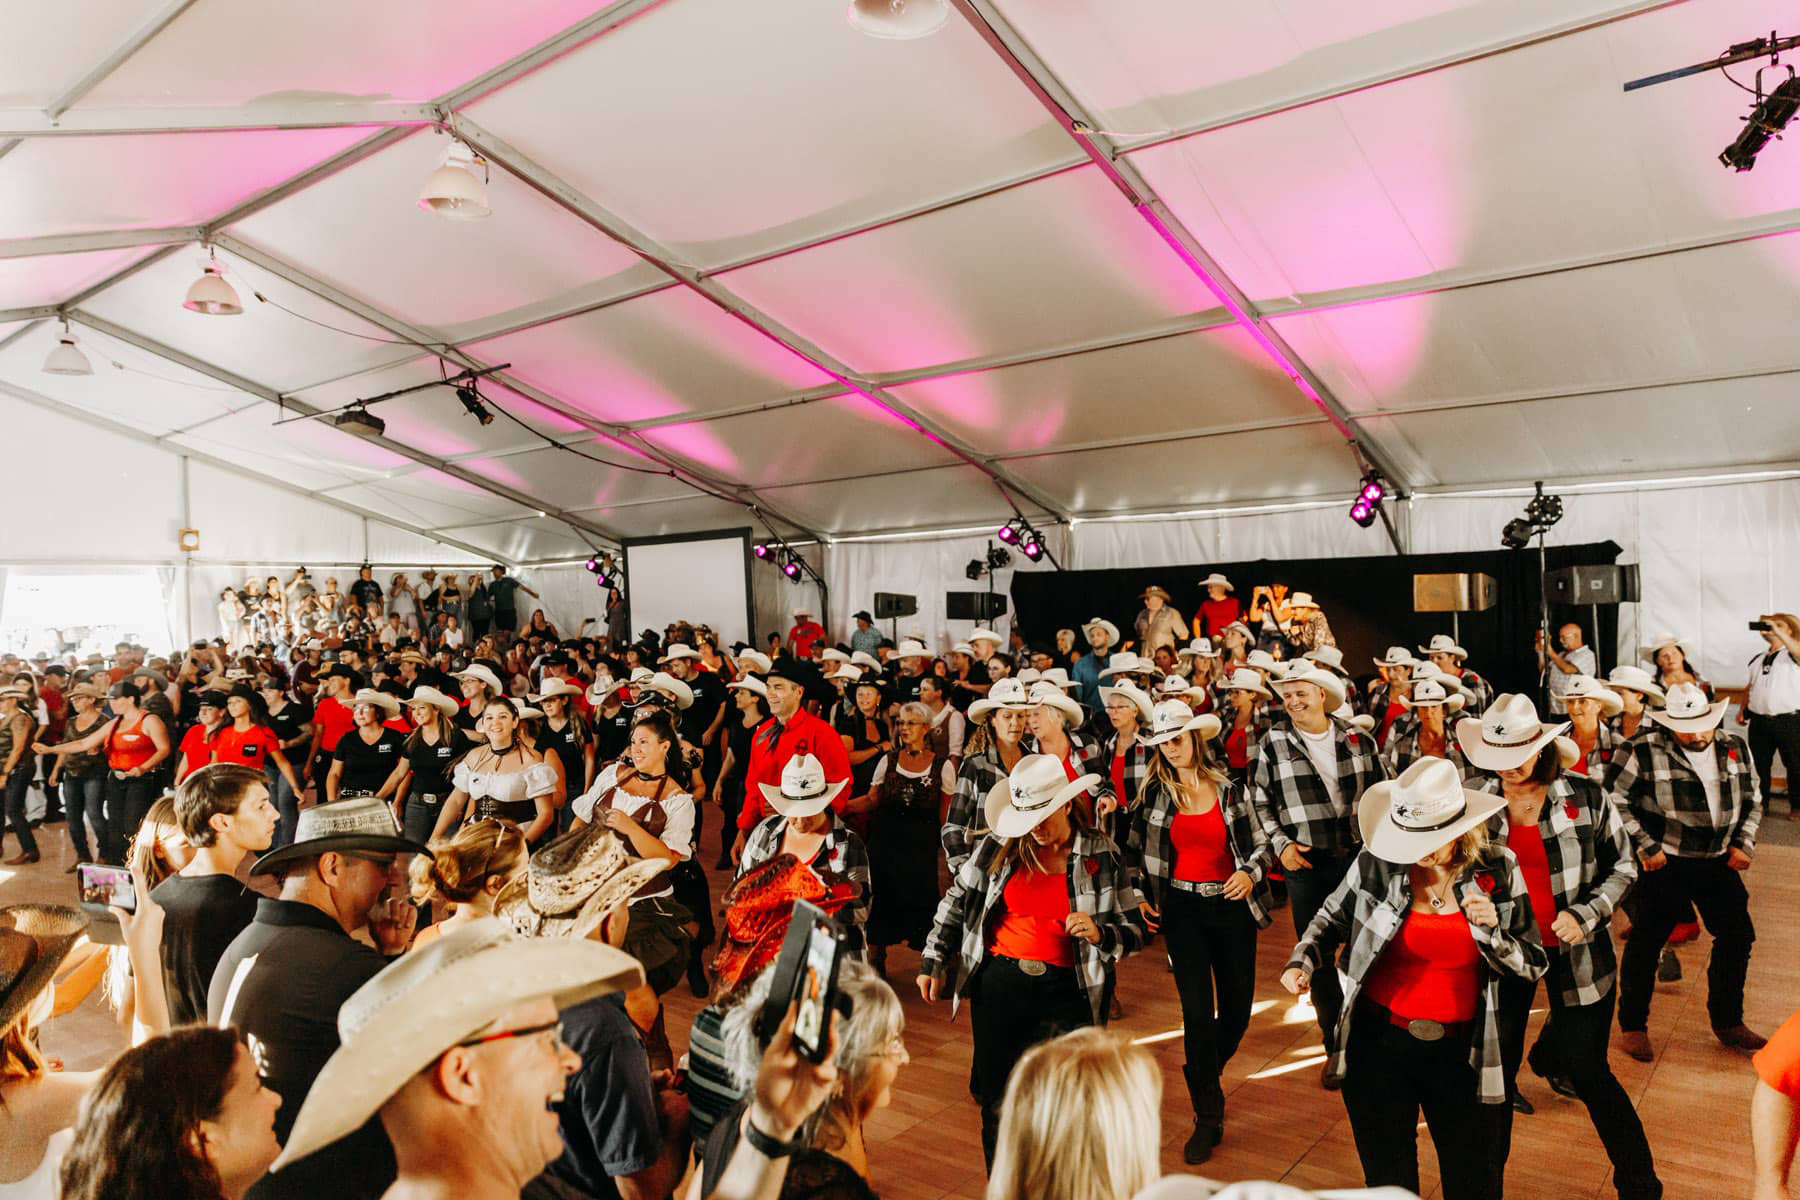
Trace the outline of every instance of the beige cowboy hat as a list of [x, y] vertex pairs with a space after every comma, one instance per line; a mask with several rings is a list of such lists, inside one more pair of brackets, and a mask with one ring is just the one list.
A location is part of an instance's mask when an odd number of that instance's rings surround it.
[[1310, 660], [1336, 672], [1343, 673], [1343, 653], [1339, 647], [1332, 645], [1322, 645], [1303, 653], [1302, 658]]
[[510, 881], [495, 898], [495, 914], [523, 936], [586, 939], [614, 909], [627, 902], [646, 884], [673, 865], [668, 859], [635, 857], [624, 842], [603, 821], [595, 821], [556, 837], [532, 854], [525, 874]]
[[852, 684], [862, 678], [862, 671], [857, 667], [849, 665], [847, 661], [839, 665], [838, 669], [825, 677], [829, 680], [842, 680]]
[[8, 1029], [52, 983], [57, 971], [90, 922], [82, 911], [66, 906], [35, 904], [16, 904], [0, 907], [0, 1030]]
[[1438, 653], [1445, 653], [1453, 655], [1460, 659], [1465, 659], [1469, 656], [1467, 650], [1455, 643], [1453, 638], [1448, 635], [1438, 634], [1431, 637], [1427, 646], [1419, 647], [1419, 653], [1427, 655]]
[[1071, 801], [1077, 795], [1089, 792], [1100, 782], [1100, 775], [1089, 773], [1070, 781], [1060, 758], [1050, 755], [1034, 754], [1021, 757], [1008, 776], [998, 781], [988, 792], [984, 805], [988, 828], [1001, 838], [1020, 838]]
[[1603, 686], [1590, 675], [1578, 674], [1566, 679], [1566, 689], [1561, 696], [1565, 702], [1570, 699], [1597, 699], [1602, 705], [1602, 717], [1612, 717], [1623, 710], [1623, 702], [1616, 693]]
[[1255, 634], [1246, 623], [1240, 620], [1231, 622], [1220, 631], [1221, 645], [1224, 635], [1236, 630], [1248, 644], [1254, 645], [1257, 639]]
[[883, 669], [882, 662], [872, 654], [866, 651], [859, 650], [852, 653], [850, 657], [850, 664], [879, 675]]
[[586, 697], [591, 704], [597, 707], [601, 705], [611, 696], [625, 686], [625, 680], [613, 678], [602, 680], [598, 678], [587, 688]]
[[968, 641], [958, 641], [951, 646], [949, 653], [960, 654], [971, 657], [974, 655], [974, 648]]
[[727, 690], [740, 690], [749, 691], [766, 699], [768, 694], [766, 684], [759, 678], [753, 675], [748, 675], [727, 685]]
[[286, 1144], [270, 1170], [277, 1171], [358, 1129], [409, 1081], [451, 1048], [487, 1033], [507, 1010], [535, 1000], [550, 998], [560, 1010], [606, 993], [629, 991], [643, 984], [642, 965], [619, 949], [593, 941], [549, 940], [519, 936], [495, 918], [479, 919], [395, 960], [344, 1001], [337, 1018], [340, 1043], [308, 1092]]
[[757, 784], [766, 800], [780, 815], [791, 818], [801, 818], [816, 815], [826, 810], [849, 783], [848, 779], [827, 781], [819, 759], [810, 753], [792, 756], [783, 767], [779, 787], [763, 783]]
[[1194, 714], [1189, 706], [1181, 699], [1164, 699], [1156, 704], [1148, 735], [1141, 740], [1148, 746], [1160, 746], [1190, 731], [1197, 732], [1203, 741], [1209, 741], [1217, 736], [1222, 727], [1221, 719], [1211, 714]]
[[407, 704], [412, 705], [428, 705], [436, 709], [445, 717], [454, 717], [460, 709], [458, 702], [438, 689], [427, 685], [421, 685], [415, 689]]
[[1192, 684], [1189, 680], [1178, 675], [1168, 675], [1158, 684], [1155, 694], [1158, 699], [1177, 699], [1197, 703], [1207, 697], [1208, 693], [1205, 687]]
[[1245, 691], [1268, 698], [1273, 695], [1265, 685], [1263, 679], [1250, 669], [1240, 667], [1231, 673], [1221, 684], [1225, 691]]
[[391, 719], [398, 716], [401, 710], [400, 699], [388, 693], [370, 688], [363, 688], [355, 692], [351, 701], [351, 708], [367, 705], [380, 709]]
[[1431, 681], [1436, 683], [1444, 689], [1448, 695], [1460, 695], [1464, 707], [1474, 703], [1476, 699], [1474, 692], [1456, 675], [1445, 672], [1429, 661], [1420, 663], [1413, 671], [1410, 682], [1415, 689], [1422, 682]]
[[1621, 665], [1614, 668], [1607, 677], [1607, 683], [1614, 691], [1625, 689], [1639, 693], [1654, 705], [1663, 705], [1667, 696], [1648, 671], [1634, 665]]
[[659, 671], [642, 680], [634, 678], [634, 686], [640, 691], [655, 691], [673, 699], [679, 709], [686, 709], [691, 706], [694, 700], [693, 691], [689, 685], [664, 672]]
[[756, 650], [747, 649], [738, 653], [735, 657], [740, 666], [747, 664], [759, 673], [765, 674], [772, 668], [772, 662], [768, 655]]
[[1657, 654], [1660, 650], [1669, 646], [1675, 646], [1680, 650], [1684, 658], [1692, 660], [1695, 656], [1695, 650], [1691, 641], [1668, 632], [1660, 633], [1649, 639], [1645, 645], [1639, 649], [1642, 660], [1654, 663]]
[[1068, 676], [1066, 669], [1059, 667], [1052, 667], [1038, 673], [1038, 681], [1052, 684], [1065, 691], [1071, 690], [1076, 684]]
[[540, 704], [547, 699], [557, 697], [577, 697], [582, 695], [583, 690], [565, 678], [554, 677], [544, 681], [541, 691], [528, 697], [532, 704]]
[[1154, 718], [1154, 701], [1150, 695], [1132, 683], [1127, 682], [1114, 686], [1103, 686], [1098, 689], [1103, 706], [1108, 705], [1115, 698], [1124, 699], [1136, 708], [1141, 724], [1148, 725]]
[[1208, 637], [1194, 638], [1187, 646], [1182, 647], [1177, 650], [1178, 659], [1209, 658], [1219, 658], [1219, 651]]
[[1281, 677], [1270, 680], [1277, 691], [1285, 693], [1285, 689], [1296, 685], [1309, 683], [1319, 687], [1325, 696], [1324, 709], [1329, 712], [1346, 704], [1347, 696], [1342, 680], [1331, 672], [1315, 667], [1306, 669], [1290, 671]]
[[1172, 602], [1172, 597], [1162, 586], [1153, 584], [1145, 588], [1139, 597], [1140, 601], [1153, 596], [1159, 597], [1166, 603]]
[[1252, 649], [1246, 656], [1245, 665], [1251, 669], [1277, 675], [1281, 674], [1285, 668], [1281, 661], [1277, 660], [1267, 651], [1260, 649]]
[[821, 661], [837, 663], [843, 665], [850, 665], [852, 661], [850, 654], [836, 647], [827, 647], [822, 650], [820, 655]]
[[928, 658], [932, 655], [922, 642], [912, 638], [902, 638], [894, 652], [894, 657], [898, 659], [919, 658]]
[[1028, 697], [1031, 707], [1047, 706], [1057, 710], [1070, 725], [1079, 725], [1084, 719], [1085, 715], [1082, 706], [1069, 697], [1056, 685], [1041, 681], [1030, 686]]
[[472, 678], [485, 684], [495, 696], [505, 696], [506, 689], [493, 671], [483, 663], [474, 663], [463, 670], [453, 673], [453, 677], [460, 680]]
[[1708, 704], [1704, 691], [1693, 684], [1681, 683], [1668, 688], [1664, 708], [1649, 710], [1648, 718], [1677, 733], [1699, 734], [1716, 728], [1729, 704], [1729, 700], [1721, 699]]
[[1394, 645], [1388, 648], [1384, 656], [1372, 660], [1377, 668], [1404, 666], [1411, 668], [1415, 668], [1421, 664], [1404, 646]]
[[389, 802], [374, 796], [361, 796], [302, 809], [296, 822], [294, 842], [271, 850], [257, 859], [250, 874], [267, 874], [288, 863], [330, 852], [367, 851], [377, 853], [412, 853], [436, 857], [426, 846], [402, 836]]
[[693, 648], [681, 643], [670, 643], [658, 660], [659, 663], [666, 663], [677, 660], [699, 660], [700, 656]]
[[1019, 670], [1009, 677], [1029, 686], [1040, 681], [1043, 673], [1032, 667], [1026, 667]]
[[979, 627], [969, 633], [967, 640], [970, 644], [983, 641], [990, 642], [997, 646], [1004, 644], [1005, 639], [991, 628]]
[[401, 652], [397, 659], [401, 663], [409, 663], [421, 666], [431, 666], [431, 661], [428, 657], [418, 650], [410, 648]]
[[1295, 591], [1287, 598], [1286, 607], [1290, 610], [1298, 608], [1302, 609], [1317, 610], [1319, 606], [1308, 591]]
[[1121, 639], [1120, 631], [1114, 623], [1103, 618], [1093, 618], [1081, 625], [1081, 630], [1085, 639], [1090, 630], [1098, 628], [1106, 632], [1108, 646], [1117, 645]]
[[1157, 672], [1154, 663], [1128, 651], [1113, 654], [1109, 657], [1107, 666], [1098, 672], [1100, 679], [1132, 674], [1145, 674]]
[[1430, 678], [1414, 683], [1409, 696], [1399, 698], [1399, 704], [1408, 709], [1420, 707], [1443, 707], [1448, 715], [1461, 712], [1467, 703], [1460, 692], [1449, 692], [1439, 678]]
[[994, 683], [985, 697], [976, 700], [969, 705], [968, 719], [979, 725], [986, 724], [994, 712], [1002, 709], [1025, 712], [1036, 706], [1029, 696], [1024, 680], [1016, 677], [1002, 679]]
[[1200, 580], [1197, 586], [1204, 588], [1216, 585], [1223, 587], [1228, 592], [1235, 591], [1234, 587], [1228, 578], [1217, 572], [1211, 572], [1204, 579]]
[[1358, 803], [1358, 821], [1365, 850], [1381, 861], [1408, 866], [1450, 843], [1506, 807], [1507, 801], [1502, 794], [1469, 790], [1462, 785], [1462, 777], [1454, 764], [1443, 758], [1425, 757], [1413, 763], [1395, 779], [1382, 781], [1367, 788]]
[[1576, 743], [1562, 734], [1570, 727], [1567, 721], [1554, 724], [1541, 722], [1534, 704], [1529, 697], [1511, 693], [1499, 696], [1481, 717], [1467, 717], [1457, 722], [1455, 729], [1456, 740], [1468, 762], [1476, 768], [1494, 772], [1518, 768], [1534, 760], [1544, 747], [1555, 741], [1563, 767], [1571, 766], [1581, 755]]

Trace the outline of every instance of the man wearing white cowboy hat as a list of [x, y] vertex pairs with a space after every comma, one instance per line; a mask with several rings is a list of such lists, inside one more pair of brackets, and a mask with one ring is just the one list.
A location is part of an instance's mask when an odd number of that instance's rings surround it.
[[1295, 591], [1288, 596], [1285, 603], [1286, 618], [1282, 628], [1285, 640], [1302, 652], [1322, 646], [1335, 646], [1335, 640], [1326, 617], [1309, 592]]
[[[1248, 780], [1252, 801], [1275, 856], [1284, 868], [1296, 932], [1301, 934], [1342, 879], [1355, 855], [1359, 838], [1351, 818], [1366, 789], [1388, 778], [1374, 738], [1328, 715], [1346, 701], [1338, 677], [1320, 669], [1293, 671], [1274, 683], [1289, 720], [1273, 723], [1261, 738], [1250, 765]], [[1335, 1053], [1342, 994], [1334, 971], [1324, 971], [1313, 987], [1314, 1002], [1327, 1050]]]
[[497, 920], [484, 919], [455, 930], [385, 969], [345, 1001], [337, 1020], [343, 1044], [325, 1065], [268, 1180], [280, 1184], [294, 1165], [376, 1118], [385, 1127], [398, 1168], [392, 1196], [458, 1195], [476, 1199], [515, 1195], [564, 1152], [556, 1106], [563, 1102], [568, 1078], [582, 1068], [581, 1058], [565, 1041], [559, 1012], [635, 984], [642, 970], [627, 954], [603, 943], [519, 937]]
[[1679, 683], [1668, 691], [1665, 708], [1649, 713], [1655, 727], [1628, 742], [1607, 767], [1600, 782], [1618, 804], [1642, 864], [1637, 917], [1621, 963], [1619, 997], [1620, 1045], [1633, 1057], [1648, 1062], [1652, 1054], [1645, 1028], [1659, 955], [1691, 901], [1714, 940], [1708, 972], [1707, 1012], [1715, 1034], [1724, 1045], [1741, 1050], [1758, 1050], [1766, 1041], [1743, 1024], [1743, 992], [1754, 934], [1743, 876], [1753, 859], [1763, 804], [1743, 739], [1718, 728], [1729, 701], [1708, 702], [1700, 687]]
[[[259, 898], [254, 921], [233, 940], [215, 968], [207, 1000], [207, 1021], [244, 1032], [265, 1083], [284, 1098], [277, 1120], [278, 1141], [288, 1143], [296, 1115], [339, 1040], [335, 1022], [341, 1004], [410, 945], [417, 914], [405, 897], [404, 855], [431, 853], [424, 845], [401, 837], [388, 804], [368, 796], [307, 808], [299, 816], [294, 842], [261, 856], [250, 871], [280, 878], [279, 899]], [[257, 1200], [330, 1196], [377, 1197], [394, 1177], [394, 1159], [379, 1124], [367, 1120], [354, 1134], [294, 1163], [288, 1172], [266, 1178], [249, 1192]], [[351, 936], [366, 928], [375, 949]]]
[[1089, 709], [1097, 709], [1100, 703], [1098, 693], [1101, 671], [1107, 664], [1108, 655], [1120, 640], [1120, 632], [1115, 624], [1103, 618], [1096, 617], [1080, 625], [1081, 632], [1090, 649], [1076, 661], [1070, 675], [1076, 685], [1076, 700]]
[[1470, 770], [1452, 734], [1448, 718], [1464, 710], [1465, 698], [1461, 693], [1445, 688], [1448, 680], [1432, 677], [1414, 683], [1411, 695], [1400, 700], [1408, 711], [1395, 721], [1383, 756], [1390, 775], [1396, 776], [1420, 758], [1431, 757], [1446, 758], [1456, 765], [1461, 776], [1468, 778]]
[[859, 897], [839, 915], [847, 928], [847, 943], [860, 952], [870, 905], [870, 862], [864, 841], [839, 818], [849, 775], [833, 780], [819, 758], [807, 752], [790, 757], [782, 766], [777, 784], [756, 781], [754, 797], [747, 786], [744, 809], [773, 810], [750, 830], [741, 853], [737, 873], [739, 878], [783, 853], [792, 854], [819, 876], [856, 885]]
[[1784, 613], [1771, 613], [1760, 617], [1761, 634], [1768, 648], [1749, 660], [1749, 690], [1738, 721], [1747, 724], [1748, 744], [1765, 802], [1772, 797], [1773, 760], [1779, 751], [1785, 767], [1790, 819], [1800, 819], [1800, 804], [1795, 803], [1800, 786], [1800, 617]]
[[801, 660], [811, 659], [815, 644], [826, 640], [826, 630], [814, 619], [814, 615], [809, 609], [801, 608], [793, 612], [794, 623], [787, 634], [786, 644], [790, 654]]
[[977, 664], [983, 664], [1002, 648], [1005, 642], [1001, 635], [992, 629], [985, 627], [976, 627], [968, 636], [967, 640], [971, 647], [972, 657]]
[[1482, 676], [1464, 666], [1469, 653], [1449, 635], [1437, 634], [1431, 637], [1427, 645], [1418, 649], [1426, 659], [1444, 673], [1460, 681], [1472, 693], [1471, 708], [1477, 712], [1485, 711], [1493, 699], [1492, 687]]
[[[771, 716], [754, 731], [744, 777], [745, 799], [737, 820], [738, 833], [731, 856], [741, 860], [750, 833], [771, 811], [764, 798], [770, 786], [778, 787], [785, 767], [796, 755], [816, 758], [829, 782], [846, 785], [852, 775], [848, 751], [840, 735], [829, 724], [802, 708], [806, 687], [815, 677], [815, 668], [789, 660], [773, 663], [764, 681]], [[846, 801], [841, 785], [834, 794], [840, 813]]]
[[890, 701], [901, 704], [918, 700], [920, 683], [925, 676], [931, 653], [923, 642], [914, 637], [903, 637], [894, 651], [893, 658], [899, 662], [898, 672], [892, 677]]
[[1151, 657], [1159, 646], [1167, 646], [1172, 650], [1180, 644], [1187, 629], [1181, 613], [1170, 604], [1171, 598], [1168, 592], [1159, 585], [1150, 585], [1139, 597], [1144, 606], [1133, 623], [1139, 644], [1139, 652]]
[[1376, 718], [1376, 735], [1378, 742], [1385, 743], [1389, 727], [1405, 710], [1399, 702], [1400, 698], [1409, 694], [1413, 673], [1423, 665], [1409, 653], [1403, 645], [1389, 646], [1383, 656], [1372, 660], [1380, 678], [1370, 685], [1367, 700], [1367, 711]]
[[1198, 582], [1207, 598], [1198, 605], [1193, 624], [1193, 633], [1196, 638], [1218, 639], [1226, 627], [1242, 619], [1242, 606], [1232, 593], [1235, 589], [1227, 577], [1215, 571]]

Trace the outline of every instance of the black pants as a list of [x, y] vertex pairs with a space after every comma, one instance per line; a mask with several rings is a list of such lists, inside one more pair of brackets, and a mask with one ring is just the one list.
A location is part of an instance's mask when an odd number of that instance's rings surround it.
[[156, 781], [149, 776], [123, 777], [110, 770], [106, 775], [104, 832], [107, 843], [99, 848], [106, 861], [117, 864], [124, 864], [128, 841], [133, 837], [158, 793]]
[[[1614, 1183], [1621, 1200], [1655, 1200], [1663, 1194], [1644, 1129], [1629, 1097], [1610, 1068], [1607, 1053], [1615, 996], [1613, 991], [1591, 1005], [1567, 1006], [1556, 988], [1546, 988], [1550, 1012], [1531, 1061], [1569, 1078], [1587, 1111], [1614, 1168]], [[1522, 1061], [1527, 1025], [1538, 982], [1508, 975], [1500, 978], [1499, 1026], [1503, 1066], [1510, 1095]], [[1484, 1106], [1493, 1125], [1490, 1148], [1493, 1166], [1492, 1195], [1502, 1196], [1504, 1171], [1510, 1149], [1514, 1110], [1510, 1104]]]
[[1742, 1025], [1745, 978], [1755, 935], [1741, 873], [1730, 868], [1724, 856], [1707, 859], [1668, 858], [1665, 868], [1641, 872], [1636, 887], [1639, 894], [1637, 917], [1620, 962], [1618, 997], [1620, 1029], [1644, 1032], [1660, 954], [1675, 925], [1682, 921], [1691, 901], [1714, 940], [1708, 968], [1707, 1012], [1714, 1030]]
[[970, 1000], [976, 1095], [982, 1106], [982, 1138], [985, 1163], [991, 1169], [1006, 1085], [1018, 1060], [1033, 1045], [1094, 1022], [1089, 1001], [1072, 968], [1049, 968], [1038, 977], [1025, 973], [1017, 960], [994, 956], [984, 961], [965, 989]]
[[1161, 932], [1172, 964], [1184, 1025], [1185, 1074], [1196, 1119], [1214, 1125], [1222, 1123], [1225, 1100], [1219, 1076], [1239, 1045], [1249, 1023], [1254, 989], [1257, 927], [1245, 903], [1165, 887], [1162, 891]]
[[[1303, 935], [1316, 913], [1343, 878], [1354, 856], [1349, 853], [1334, 853], [1316, 849], [1305, 855], [1313, 865], [1309, 868], [1286, 872], [1286, 882], [1296, 935]], [[1343, 994], [1335, 962], [1324, 966], [1311, 977], [1310, 992], [1327, 1052], [1333, 1052], [1336, 1047], [1337, 1030], [1343, 1005]]]
[[27, 753], [7, 777], [4, 789], [4, 804], [5, 826], [18, 841], [19, 853], [36, 857], [38, 849], [26, 812], [28, 791], [34, 779], [36, 760]]
[[[109, 839], [104, 808], [105, 771], [98, 771], [82, 776], [63, 775], [60, 784], [69, 833], [78, 861], [93, 861], [95, 851], [103, 850]], [[93, 836], [92, 849], [89, 840], [90, 828]]]
[[1391, 1023], [1385, 1013], [1362, 1004], [1352, 1016], [1342, 1093], [1367, 1187], [1394, 1186], [1420, 1193], [1417, 1128], [1421, 1110], [1437, 1153], [1443, 1200], [1498, 1200], [1491, 1190], [1486, 1142], [1492, 1126], [1479, 1100], [1477, 1075], [1469, 1060], [1469, 1033], [1424, 1043]]
[[1752, 714], [1748, 715], [1748, 741], [1751, 756], [1765, 804], [1771, 795], [1774, 756], [1780, 752], [1788, 785], [1788, 796], [1792, 806], [1800, 763], [1800, 712], [1770, 716]]

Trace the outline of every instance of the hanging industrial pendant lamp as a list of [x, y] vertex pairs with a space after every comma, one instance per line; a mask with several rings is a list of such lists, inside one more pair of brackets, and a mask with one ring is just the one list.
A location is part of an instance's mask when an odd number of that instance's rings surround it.
[[88, 358], [77, 346], [75, 336], [69, 331], [67, 321], [63, 320], [63, 332], [58, 343], [48, 354], [42, 369], [45, 374], [65, 376], [91, 376], [94, 371]]
[[491, 215], [486, 188], [489, 174], [487, 161], [461, 140], [451, 140], [441, 163], [430, 175], [421, 189], [417, 203], [421, 209], [451, 220], [474, 220]]
[[188, 289], [183, 307], [190, 311], [207, 315], [240, 315], [243, 309], [236, 291], [224, 277], [211, 248], [201, 276]]
[[886, 39], [905, 40], [927, 37], [945, 26], [949, 16], [948, 0], [852, 0], [847, 16], [850, 26], [867, 35]]

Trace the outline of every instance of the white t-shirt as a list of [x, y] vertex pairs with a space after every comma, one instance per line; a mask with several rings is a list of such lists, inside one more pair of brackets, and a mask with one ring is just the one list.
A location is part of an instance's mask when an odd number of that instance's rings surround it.
[[[954, 793], [956, 785], [956, 770], [948, 760], [942, 764], [940, 788], [944, 793]], [[889, 768], [890, 756], [882, 755], [871, 778], [871, 787], [879, 786], [885, 779]], [[911, 771], [900, 765], [897, 769], [900, 776], [909, 779], [923, 779], [924, 772]]]
[[1338, 758], [1335, 727], [1329, 727], [1320, 734], [1307, 733], [1296, 726], [1295, 731], [1300, 737], [1303, 745], [1334, 806], [1343, 803], [1338, 777]]
[[1723, 822], [1723, 813], [1719, 766], [1713, 749], [1710, 745], [1698, 751], [1683, 748], [1683, 754], [1703, 785], [1714, 826], [1720, 826]]
[[461, 648], [465, 642], [463, 630], [459, 627], [452, 629], [446, 629], [442, 635], [442, 644], [451, 648]]
[[1748, 713], [1766, 716], [1779, 716], [1800, 710], [1800, 667], [1784, 647], [1775, 653], [1773, 659], [1765, 661], [1767, 655], [1758, 655], [1749, 662], [1749, 688], [1745, 707]]
[[[659, 839], [668, 849], [683, 859], [690, 858], [693, 853], [693, 835], [696, 811], [691, 795], [671, 788], [665, 790], [659, 801], [666, 815], [666, 826]], [[619, 763], [610, 763], [600, 772], [592, 787], [573, 801], [571, 806], [573, 814], [584, 822], [592, 822], [597, 800], [616, 784], [620, 768]], [[620, 788], [612, 794], [612, 806], [635, 818], [652, 803], [653, 797], [634, 795]]]

